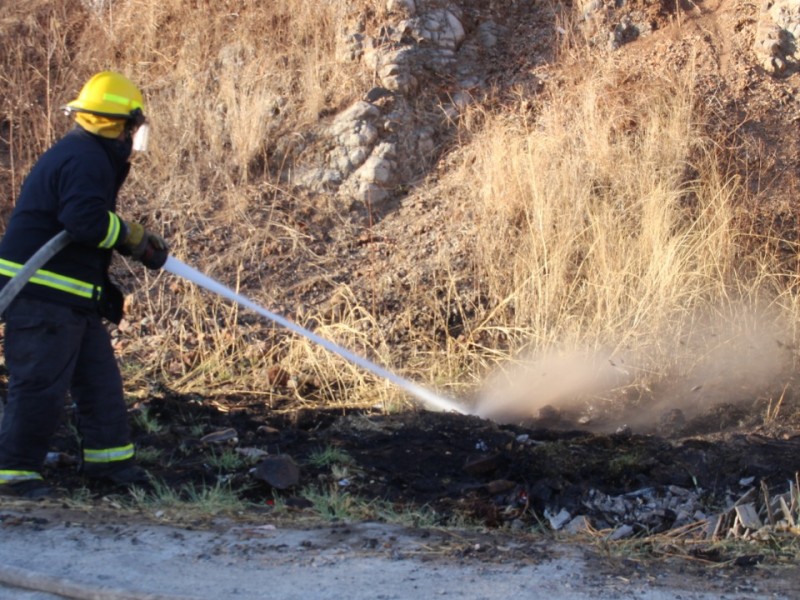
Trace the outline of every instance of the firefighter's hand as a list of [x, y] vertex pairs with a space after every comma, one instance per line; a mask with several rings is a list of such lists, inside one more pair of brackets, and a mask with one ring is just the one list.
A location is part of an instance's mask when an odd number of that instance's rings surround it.
[[146, 267], [153, 270], [160, 269], [167, 260], [169, 253], [168, 245], [161, 236], [145, 228], [140, 223], [125, 222], [127, 233], [119, 248], [120, 253], [127, 255], [140, 262]]

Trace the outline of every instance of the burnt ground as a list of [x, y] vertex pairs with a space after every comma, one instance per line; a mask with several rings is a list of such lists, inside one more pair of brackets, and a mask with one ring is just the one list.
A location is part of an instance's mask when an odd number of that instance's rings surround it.
[[[274, 512], [276, 517], [383, 518], [376, 505], [396, 514], [416, 515], [420, 526], [448, 526], [469, 524], [496, 533], [549, 531], [548, 516], [563, 510], [586, 517], [595, 534], [629, 524], [637, 537], [671, 531], [678, 516], [673, 510], [659, 511], [658, 518], [636, 519], [631, 515], [615, 515], [589, 501], [601, 494], [608, 496], [635, 495], [646, 489], [655, 498], [677, 488], [691, 491], [708, 516], [727, 507], [751, 485], [763, 484], [776, 493], [786, 492], [787, 482], [795, 478], [800, 440], [788, 418], [768, 427], [747, 421], [747, 410], [721, 405], [682, 425], [686, 435], [643, 434], [624, 428], [615, 433], [595, 433], [560, 423], [501, 424], [471, 416], [423, 411], [388, 414], [365, 411], [304, 409], [276, 414], [261, 401], [238, 397], [183, 396], [165, 391], [133, 407], [134, 438], [147, 468], [156, 480], [189, 500], [192, 491], [218, 487], [229, 489], [247, 503], [256, 519]], [[60, 461], [46, 467], [45, 476], [59, 488], [63, 498], [84, 494], [86, 484], [75, 465], [79, 450], [68, 410], [54, 445]], [[94, 502], [120, 492], [94, 484], [88, 488]], [[722, 562], [734, 559], [738, 550], [719, 551], [702, 559]], [[337, 499], [322, 509], [310, 499], [322, 495]], [[299, 468], [296, 474], [284, 463], [267, 467], [278, 456]], [[351, 500], [350, 514], [337, 512], [343, 498]], [[694, 529], [692, 539], [705, 539], [704, 527]], [[219, 459], [226, 455], [240, 458], [229, 464]]]
[[[8, 548], [18, 548], [6, 565], [47, 575], [96, 587], [97, 578], [116, 589], [197, 592], [202, 588], [177, 582], [204, 581], [202, 597], [225, 597], [233, 589], [244, 598], [259, 597], [259, 582], [274, 576], [281, 582], [279, 597], [294, 598], [325, 589], [329, 597], [370, 598], [369, 582], [378, 582], [387, 598], [434, 590], [475, 598], [500, 597], [534, 585], [554, 598], [781, 598], [792, 598], [797, 584], [796, 534], [770, 535], [763, 541], [708, 539], [703, 522], [676, 528], [678, 514], [669, 510], [656, 511], [658, 517], [615, 513], [596, 498], [665, 497], [679, 489], [690, 491], [709, 516], [761, 484], [780, 494], [796, 475], [799, 444], [790, 403], [782, 407], [784, 418], [767, 424], [752, 421], [753, 409], [720, 405], [668, 431], [600, 433], [582, 430], [566, 418], [547, 413], [524, 424], [501, 424], [476, 417], [420, 410], [386, 415], [378, 411], [305, 409], [279, 412], [253, 397], [183, 395], [162, 389], [131, 408], [134, 437], [144, 464], [158, 483], [143, 504], [121, 490], [84, 481], [75, 465], [79, 450], [69, 407], [52, 448], [59, 460], [45, 467], [44, 476], [59, 489], [55, 500], [40, 505], [0, 502], [0, 531]], [[246, 507], [202, 513], [202, 490], [229, 489]], [[549, 517], [562, 510], [585, 517], [590, 527], [576, 532], [554, 531]], [[182, 510], [160, 503], [167, 489], [188, 502]], [[256, 450], [269, 453], [226, 465], [219, 457], [242, 456]], [[136, 568], [107, 562], [121, 551]], [[0, 581], [8, 583], [16, 572], [0, 565]], [[634, 528], [629, 538], [612, 539], [626, 524]], [[83, 559], [79, 568], [69, 560], [77, 545]], [[276, 457], [286, 460], [272, 470], [264, 466]], [[0, 583], [0, 598], [17, 596]], [[143, 577], [142, 569], [162, 574]], [[31, 556], [25, 548], [40, 548]]]

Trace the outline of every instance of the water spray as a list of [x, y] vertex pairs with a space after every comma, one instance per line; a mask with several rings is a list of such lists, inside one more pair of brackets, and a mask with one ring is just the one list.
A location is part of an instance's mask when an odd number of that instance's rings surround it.
[[175, 275], [190, 281], [211, 292], [235, 302], [300, 335], [347, 360], [378, 376], [395, 384], [422, 402], [426, 407], [442, 411], [449, 411], [461, 414], [469, 414], [465, 409], [452, 400], [443, 397], [374, 363], [308, 330], [285, 318], [268, 310], [170, 255], [162, 268]]

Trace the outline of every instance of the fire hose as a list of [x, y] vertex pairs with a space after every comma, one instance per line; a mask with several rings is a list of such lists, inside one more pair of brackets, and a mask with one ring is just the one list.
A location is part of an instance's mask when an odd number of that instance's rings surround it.
[[[445, 398], [318, 335], [281, 316], [270, 311], [173, 257], [169, 256], [163, 268], [167, 272], [190, 281], [211, 292], [228, 299], [263, 316], [354, 364], [396, 385], [410, 394], [430, 409], [468, 414], [464, 409], [452, 400]], [[29, 280], [35, 280], [36, 272], [71, 241], [68, 232], [63, 231], [46, 243], [28, 260], [20, 271], [6, 283], [0, 294], [0, 316]]]
[[0, 316], [4, 312], [11, 302], [28, 282], [33, 278], [38, 270], [46, 264], [49, 260], [70, 243], [71, 239], [68, 231], [62, 231], [51, 239], [38, 250], [25, 264], [19, 272], [8, 281], [0, 293]]
[[197, 600], [190, 597], [182, 596], [164, 595], [157, 593], [147, 593], [124, 590], [91, 584], [84, 584], [38, 572], [9, 565], [0, 564], [0, 584], [18, 588], [27, 589], [79, 600]]

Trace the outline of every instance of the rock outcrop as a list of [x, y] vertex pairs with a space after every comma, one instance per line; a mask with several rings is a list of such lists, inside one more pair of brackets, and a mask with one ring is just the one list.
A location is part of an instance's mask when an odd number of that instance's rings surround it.
[[797, 69], [800, 52], [797, 41], [800, 36], [800, 0], [768, 0], [762, 5], [755, 34], [754, 51], [759, 62], [764, 69], [774, 75], [781, 75]]
[[343, 61], [358, 61], [373, 74], [378, 84], [362, 98], [335, 116], [315, 134], [314, 139], [327, 149], [322, 157], [315, 156], [315, 164], [298, 165], [294, 182], [310, 189], [336, 191], [344, 206], [378, 209], [426, 172], [434, 160], [441, 140], [464, 109], [487, 89], [486, 74], [481, 71], [481, 54], [494, 47], [504, 29], [492, 21], [465, 17], [464, 11], [458, 4], [436, 0], [388, 0], [386, 6], [389, 21], [373, 34], [357, 31], [345, 32], [338, 58]]

